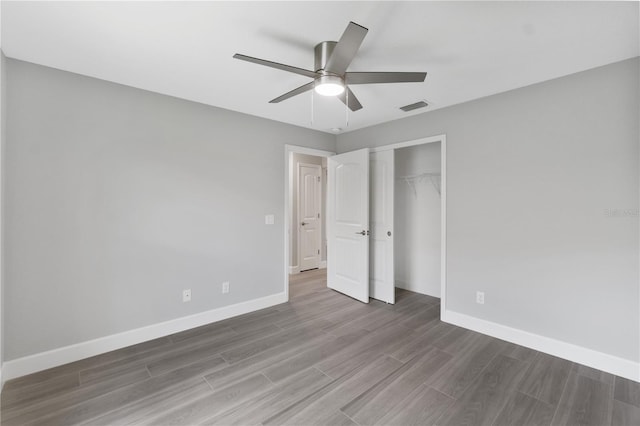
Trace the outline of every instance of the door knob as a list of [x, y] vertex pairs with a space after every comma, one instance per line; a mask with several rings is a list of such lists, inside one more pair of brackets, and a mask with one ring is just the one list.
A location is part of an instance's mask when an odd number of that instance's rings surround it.
[[304, 226], [308, 223], [305, 222], [301, 222], [301, 225]]
[[393, 235], [392, 234], [391, 231], [388, 231], [387, 234], [389, 236]]
[[364, 230], [360, 232], [356, 232], [356, 234], [362, 235], [366, 235], [366, 231]]

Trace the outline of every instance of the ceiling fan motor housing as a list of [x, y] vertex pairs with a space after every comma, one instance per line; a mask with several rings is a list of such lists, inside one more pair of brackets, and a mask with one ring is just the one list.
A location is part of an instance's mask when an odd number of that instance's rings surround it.
[[337, 43], [338, 42], [332, 41], [325, 41], [316, 45], [314, 49], [314, 63], [316, 72], [323, 72], [327, 62], [333, 51]]

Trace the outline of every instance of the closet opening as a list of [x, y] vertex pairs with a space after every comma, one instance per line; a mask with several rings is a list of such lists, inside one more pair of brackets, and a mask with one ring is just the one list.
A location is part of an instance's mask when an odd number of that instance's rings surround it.
[[414, 142], [373, 149], [370, 155], [370, 220], [371, 236], [369, 252], [370, 273], [370, 297], [393, 305], [404, 296], [411, 297], [411, 292], [440, 299], [444, 282], [442, 270], [444, 247], [443, 240], [443, 220], [444, 204], [442, 200], [442, 173], [443, 155], [441, 139]]
[[441, 224], [442, 220], [441, 195], [442, 172], [441, 163], [441, 142], [435, 142], [395, 149], [395, 173], [394, 226], [396, 234], [394, 241], [395, 287], [439, 298], [441, 294]]

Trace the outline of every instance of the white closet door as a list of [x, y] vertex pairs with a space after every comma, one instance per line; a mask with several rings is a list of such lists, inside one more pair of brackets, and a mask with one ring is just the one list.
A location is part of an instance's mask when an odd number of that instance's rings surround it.
[[391, 304], [395, 304], [394, 253], [394, 150], [374, 152], [370, 154], [370, 223], [371, 227], [370, 246], [370, 287], [371, 297]]
[[365, 303], [369, 303], [369, 149], [363, 149], [334, 156], [328, 158], [327, 228], [327, 283], [328, 287], [361, 301]]
[[299, 226], [299, 257], [300, 271], [318, 268], [320, 264], [321, 238], [320, 210], [321, 208], [321, 165], [299, 163], [298, 168], [298, 217], [300, 221]]

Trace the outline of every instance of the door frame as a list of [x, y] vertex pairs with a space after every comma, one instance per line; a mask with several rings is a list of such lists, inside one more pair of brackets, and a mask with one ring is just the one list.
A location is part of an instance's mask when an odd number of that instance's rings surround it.
[[[320, 181], [319, 190], [316, 196], [318, 204], [322, 211], [322, 178], [323, 172], [322, 165], [306, 163], [298, 163], [296, 172], [297, 186], [297, 207], [296, 205], [298, 222], [296, 225], [297, 233], [297, 261], [299, 269], [302, 269], [300, 264], [302, 259], [301, 251], [301, 242], [302, 228], [299, 224], [301, 220], [300, 218], [301, 208], [301, 187], [300, 170], [301, 166], [316, 168], [320, 169], [320, 175], [319, 173]], [[318, 224], [318, 228], [321, 238], [323, 229], [322, 222], [326, 218], [322, 217]], [[319, 242], [319, 250], [322, 251], [322, 242], [320, 237]], [[322, 262], [321, 258], [318, 261], [319, 267]], [[321, 252], [317, 255], [321, 257]]]
[[440, 279], [441, 289], [440, 301], [441, 311], [441, 321], [445, 322], [446, 318], [445, 312], [447, 312], [446, 303], [447, 276], [446, 239], [447, 234], [446, 217], [446, 190], [447, 186], [446, 153], [446, 134], [443, 134], [412, 140], [371, 148], [369, 152], [374, 152], [390, 150], [431, 143], [441, 142], [441, 275]]
[[335, 155], [335, 152], [286, 144], [284, 148], [285, 169], [284, 178], [284, 222], [283, 226], [284, 236], [284, 244], [285, 248], [284, 253], [284, 292], [286, 301], [289, 301], [289, 263], [291, 254], [290, 239], [290, 232], [293, 232], [292, 227], [290, 213], [292, 206], [292, 201], [289, 192], [290, 179], [298, 176], [290, 176], [290, 171], [293, 166], [291, 162], [291, 153], [311, 155], [321, 157], [329, 157]]

